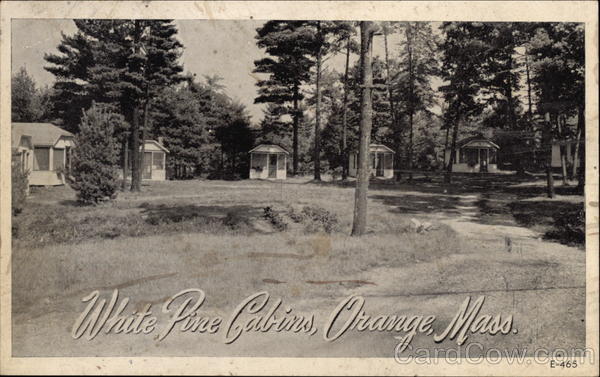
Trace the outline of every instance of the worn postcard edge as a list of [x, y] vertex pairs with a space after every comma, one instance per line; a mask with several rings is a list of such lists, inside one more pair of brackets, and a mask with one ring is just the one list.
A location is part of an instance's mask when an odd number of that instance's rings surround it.
[[[594, 1], [462, 1], [350, 2], [320, 1], [199, 2], [185, 1], [73, 1], [69, 2], [1, 1], [0, 6], [0, 194], [0, 335], [0, 373], [5, 374], [293, 374], [327, 375], [334, 374], [395, 375], [598, 375], [598, 366], [598, 190], [598, 4]], [[438, 363], [434, 365], [398, 364], [392, 358], [286, 358], [242, 357], [120, 357], [11, 358], [11, 279], [10, 150], [11, 20], [15, 18], [150, 18], [228, 20], [235, 19], [307, 19], [427, 21], [556, 21], [585, 22], [586, 72], [586, 181], [585, 194], [586, 216], [586, 347], [594, 349], [596, 361], [595, 365], [586, 364], [576, 369], [552, 369], [547, 365], [510, 365], [504, 360], [495, 365], [485, 364], [478, 365]]]

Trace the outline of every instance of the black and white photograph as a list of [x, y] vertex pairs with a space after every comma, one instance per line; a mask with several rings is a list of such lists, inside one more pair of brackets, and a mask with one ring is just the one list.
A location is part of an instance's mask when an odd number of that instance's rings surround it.
[[[9, 330], [2, 335], [3, 356], [21, 360], [85, 358], [292, 358], [325, 360], [342, 358], [387, 359], [393, 369], [376, 373], [403, 374], [403, 366], [438, 361], [476, 367], [499, 360], [542, 374], [593, 374], [598, 371], [597, 326], [598, 293], [597, 100], [597, 39], [598, 33], [576, 12], [598, 6], [590, 3], [573, 8], [573, 21], [457, 19], [414, 20], [399, 13], [392, 19], [333, 17], [285, 17], [177, 18], [167, 11], [128, 17], [92, 16], [13, 17], [9, 19], [10, 67], [3, 66], [3, 105], [2, 158], [11, 157], [2, 170], [2, 188], [11, 192], [3, 214], [3, 276], [10, 283]], [[308, 363], [292, 373], [315, 373]], [[195, 2], [180, 2], [180, 8], [193, 10]], [[596, 38], [594, 51], [588, 49], [590, 34]], [[98, 365], [92, 373], [109, 373]], [[589, 68], [590, 52], [596, 65]]]

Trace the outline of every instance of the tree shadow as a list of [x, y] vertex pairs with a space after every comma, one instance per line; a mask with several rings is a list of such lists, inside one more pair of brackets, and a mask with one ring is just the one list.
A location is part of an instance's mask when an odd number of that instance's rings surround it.
[[143, 203], [138, 207], [142, 208], [141, 214], [147, 224], [157, 226], [166, 225], [181, 224], [187, 231], [189, 227], [201, 229], [208, 227], [216, 231], [240, 230], [246, 233], [267, 233], [262, 229], [256, 227], [256, 220], [262, 217], [264, 211], [262, 207], [243, 205], [222, 206], [212, 205], [201, 206], [199, 205], [175, 205]]
[[62, 206], [73, 207], [82, 207], [89, 206], [77, 200], [73, 199], [67, 199], [65, 200], [61, 200], [57, 203]]
[[[584, 202], [571, 199], [579, 193], [576, 186], [555, 185], [555, 192], [559, 197], [552, 200], [545, 200], [546, 188], [539, 177], [510, 175], [455, 175], [451, 184], [444, 183], [442, 176], [435, 179], [415, 179], [410, 183], [405, 181], [397, 182], [371, 182], [370, 187], [371, 193], [370, 198], [381, 202], [385, 205], [391, 207], [390, 211], [394, 213], [416, 215], [421, 214], [434, 215], [444, 218], [466, 217], [475, 222], [488, 225], [519, 226], [533, 229], [543, 234], [544, 238], [571, 245], [581, 245], [585, 242], [584, 221]], [[562, 201], [559, 196], [572, 196]]]
[[392, 195], [373, 195], [369, 198], [380, 201], [385, 205], [391, 207], [390, 212], [402, 214], [417, 214], [424, 213], [429, 214], [436, 213], [440, 214], [443, 213], [454, 217], [461, 214], [461, 208], [459, 208], [461, 203], [461, 198], [457, 196], [442, 196], [405, 194], [400, 196]]

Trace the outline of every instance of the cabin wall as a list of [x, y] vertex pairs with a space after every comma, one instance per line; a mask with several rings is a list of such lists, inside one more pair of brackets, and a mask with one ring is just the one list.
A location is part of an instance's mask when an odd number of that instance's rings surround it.
[[349, 157], [349, 168], [348, 172], [349, 176], [354, 177], [358, 176], [357, 175], [357, 153], [351, 153]]
[[[560, 144], [552, 144], [552, 156], [551, 167], [556, 168], [561, 167], [560, 148]], [[572, 143], [566, 143], [565, 147], [566, 161], [570, 165], [573, 161], [573, 155], [575, 147], [574, 142]]]
[[[32, 167], [29, 179], [29, 184], [32, 186], [48, 186], [65, 185], [65, 179], [64, 174], [55, 171], [62, 166], [55, 166], [59, 159], [63, 167], [66, 162], [64, 149], [57, 149], [50, 147], [48, 155], [48, 170], [34, 170]], [[31, 167], [35, 166], [34, 163], [34, 153], [32, 153]]]
[[155, 169], [153, 168], [151, 172], [151, 180], [162, 181], [166, 180], [166, 170], [164, 169]]
[[[464, 173], [480, 173], [480, 165], [476, 164], [472, 166], [470, 166], [466, 163], [459, 163], [457, 164], [453, 164], [452, 170], [453, 172]], [[498, 167], [497, 169], [497, 164], [488, 164], [488, 173], [495, 173], [499, 171]]]
[[23, 171], [28, 172], [26, 171], [31, 172], [33, 169], [33, 150], [27, 147], [22, 146], [18, 146], [14, 152], [14, 153], [18, 155], [19, 160], [20, 160]]
[[282, 154], [278, 154], [277, 169], [276, 175], [276, 179], [286, 179], [287, 177], [287, 165], [286, 161], [287, 159], [286, 155]]
[[[393, 153], [385, 153], [384, 156], [385, 160], [384, 162], [383, 177], [381, 178], [390, 179], [394, 177], [393, 157]], [[358, 153], [354, 152], [350, 154], [349, 169], [348, 174], [352, 177], [356, 177], [358, 169], [357, 167], [358, 159]], [[374, 169], [370, 169], [372, 175], [376, 174], [375, 173]], [[368, 165], [371, 166], [371, 160]], [[374, 155], [371, 152], [370, 156]]]
[[152, 154], [151, 180], [156, 181], [162, 181], [166, 180], [166, 153], [161, 150], [153, 151]]
[[[141, 167], [141, 177], [142, 181], [163, 181], [167, 179], [167, 153], [161, 148], [152, 142], [147, 142], [144, 147], [144, 163]], [[132, 170], [131, 161], [131, 153], [128, 156], [128, 174], [127, 178], [131, 179]], [[123, 173], [122, 169], [119, 169], [118, 174], [118, 178], [123, 180]], [[148, 164], [150, 167], [150, 177], [147, 176], [145, 172]], [[163, 160], [158, 162], [154, 159], [160, 158]]]
[[268, 179], [268, 155], [261, 153], [253, 153], [249, 155], [251, 155], [249, 179]]
[[384, 168], [383, 170], [384, 178], [389, 179], [393, 178], [394, 176], [394, 169], [393, 165], [394, 161], [394, 155], [390, 153], [386, 153], [385, 155], [384, 153]]
[[251, 160], [250, 165], [249, 179], [280, 179], [285, 180], [287, 177], [287, 157], [283, 154], [277, 154], [277, 167], [276, 174], [275, 178], [269, 178], [269, 156], [273, 154], [261, 153], [251, 153], [250, 156]]
[[[452, 171], [459, 173], [480, 173], [480, 164], [478, 163], [470, 166], [468, 163], [454, 163], [452, 166]], [[495, 173], [499, 172], [499, 170], [496, 163], [488, 163], [488, 169], [487, 173]], [[451, 157], [451, 150], [449, 149], [445, 151], [445, 162], [446, 164], [450, 161]], [[462, 149], [458, 149], [455, 161], [460, 161], [460, 154], [464, 152]]]

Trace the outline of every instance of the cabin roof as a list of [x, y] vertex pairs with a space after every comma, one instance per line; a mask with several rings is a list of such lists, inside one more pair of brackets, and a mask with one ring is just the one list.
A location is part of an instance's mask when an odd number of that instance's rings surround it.
[[29, 135], [27, 135], [16, 133], [15, 134], [14, 129], [11, 133], [11, 150], [15, 150], [19, 148], [22, 144], [22, 140], [25, 140], [29, 149], [33, 149], [32, 137]]
[[461, 140], [457, 142], [457, 148], [463, 148], [469, 146], [470, 144], [474, 144], [479, 142], [487, 145], [496, 149], [500, 149], [500, 147], [496, 144], [490, 140], [490, 139], [480, 135], [476, 135], [476, 136], [469, 137]]
[[[390, 153], [395, 154], [395, 152], [390, 148], [385, 145], [373, 143], [369, 145], [369, 153], [379, 152], [380, 153]], [[352, 153], [358, 153], [358, 150], [356, 150]]]
[[154, 145], [159, 149], [165, 152], [165, 153], [169, 153], [169, 150], [156, 140], [145, 140], [145, 144], [147, 145], [149, 144]]
[[369, 152], [380, 152], [395, 153], [393, 150], [385, 145], [372, 143], [369, 147]]
[[12, 124], [11, 131], [12, 140], [11, 145], [14, 147], [18, 146], [22, 136], [27, 136], [31, 137], [31, 141], [34, 146], [54, 146], [61, 137], [74, 138], [73, 134], [50, 123], [21, 123], [17, 122]]
[[289, 155], [289, 153], [285, 149], [278, 145], [274, 144], [259, 144], [259, 145], [249, 151], [249, 153], [263, 153], [280, 154], [284, 154]]

